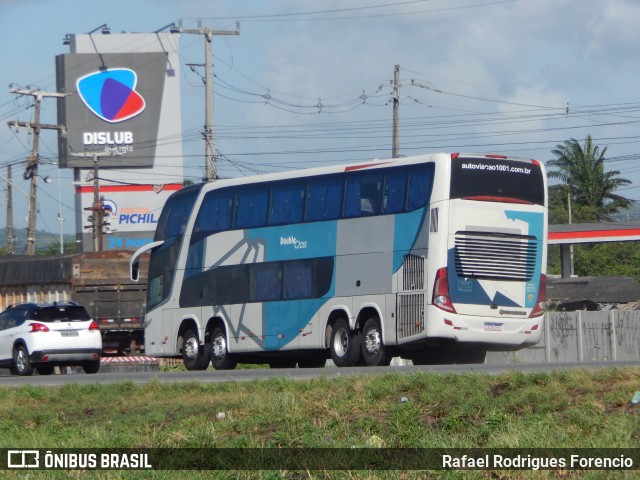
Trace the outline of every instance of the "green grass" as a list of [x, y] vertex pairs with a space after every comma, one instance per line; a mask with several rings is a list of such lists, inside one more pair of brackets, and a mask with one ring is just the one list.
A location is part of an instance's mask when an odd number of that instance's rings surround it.
[[[497, 376], [477, 374], [394, 373], [332, 379], [294, 380], [285, 379], [245, 382], [166, 384], [157, 381], [146, 385], [128, 383], [80, 386], [73, 384], [58, 388], [25, 387], [0, 389], [0, 448], [310, 448], [391, 448], [408, 447], [450, 449], [455, 448], [628, 448], [640, 446], [640, 405], [629, 404], [634, 393], [640, 389], [640, 368], [526, 374], [514, 372]], [[82, 471], [29, 472], [29, 478], [358, 478], [568, 478], [635, 478], [625, 472], [571, 471], [540, 472], [508, 471], [425, 472], [321, 471], [286, 472], [280, 471], [186, 472]]]

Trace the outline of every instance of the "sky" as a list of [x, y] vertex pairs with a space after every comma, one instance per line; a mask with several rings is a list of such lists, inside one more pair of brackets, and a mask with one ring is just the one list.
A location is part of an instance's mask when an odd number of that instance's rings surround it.
[[[640, 75], [640, 3], [636, 0], [247, 0], [149, 0], [96, 2], [92, 0], [0, 0], [0, 38], [2, 65], [0, 69], [0, 190], [5, 191], [6, 164], [13, 165], [15, 229], [26, 229], [28, 181], [23, 180], [24, 163], [31, 149], [31, 138], [26, 129], [15, 130], [6, 125], [8, 120], [33, 121], [32, 100], [9, 93], [9, 85], [55, 91], [55, 56], [69, 52], [62, 42], [65, 34], [86, 33], [106, 23], [113, 32], [153, 32], [175, 21], [190, 29], [200, 25], [222, 30], [234, 30], [240, 21], [240, 35], [214, 36], [215, 141], [219, 157], [218, 174], [224, 178], [315, 166], [390, 158], [392, 137], [392, 82], [395, 65], [399, 65], [400, 90], [399, 123], [401, 156], [435, 152], [496, 153], [550, 161], [554, 147], [573, 137], [582, 142], [588, 134], [606, 152], [607, 168], [634, 182], [617, 193], [640, 201], [640, 95], [637, 88]], [[197, 181], [204, 175], [204, 146], [200, 132], [204, 123], [204, 92], [201, 68], [189, 69], [188, 64], [204, 64], [203, 36], [182, 34], [180, 39], [183, 139], [186, 179]], [[51, 177], [52, 183], [39, 182], [37, 229], [74, 233], [72, 171], [57, 168], [57, 134], [46, 130], [40, 136], [40, 175]], [[43, 99], [41, 122], [56, 124], [56, 100]], [[0, 228], [6, 226], [6, 196], [0, 193]]]

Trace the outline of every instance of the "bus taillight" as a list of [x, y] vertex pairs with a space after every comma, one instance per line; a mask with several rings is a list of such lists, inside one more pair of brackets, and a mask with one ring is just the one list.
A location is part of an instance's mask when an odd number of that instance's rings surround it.
[[536, 303], [530, 315], [530, 318], [540, 316], [544, 313], [544, 304], [546, 297], [546, 275], [542, 274], [540, 276], [540, 281], [537, 299], [536, 298]]
[[436, 274], [433, 291], [432, 304], [441, 309], [449, 312], [456, 313], [456, 311], [450, 299], [448, 285], [447, 267], [443, 267], [438, 270]]

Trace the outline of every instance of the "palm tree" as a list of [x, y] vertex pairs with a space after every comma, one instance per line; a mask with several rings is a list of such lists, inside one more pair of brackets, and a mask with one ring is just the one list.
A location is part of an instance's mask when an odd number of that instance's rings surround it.
[[560, 184], [549, 188], [556, 191], [556, 198], [560, 197], [557, 190], [561, 191], [565, 199], [570, 196], [572, 207], [578, 211], [582, 221], [592, 221], [611, 220], [610, 216], [623, 208], [629, 207], [632, 201], [614, 193], [622, 186], [632, 184], [630, 180], [618, 177], [619, 171], [604, 171], [605, 155], [607, 148], [600, 150], [599, 146], [594, 146], [591, 135], [587, 135], [583, 146], [573, 138], [557, 145], [552, 152], [557, 158], [546, 162], [547, 167], [555, 167], [556, 170], [549, 169], [548, 178], [560, 180]]

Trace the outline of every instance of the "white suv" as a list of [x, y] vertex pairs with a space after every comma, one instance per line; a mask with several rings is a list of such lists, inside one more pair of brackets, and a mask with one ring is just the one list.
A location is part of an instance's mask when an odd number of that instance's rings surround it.
[[100, 367], [100, 356], [102, 348], [101, 336], [97, 323], [93, 321], [84, 307], [74, 302], [56, 302], [44, 304], [24, 303], [10, 306], [0, 314], [0, 366], [10, 367], [18, 375], [31, 375], [35, 369], [40, 375], [51, 375], [55, 366], [80, 365], [86, 373], [97, 373]]

